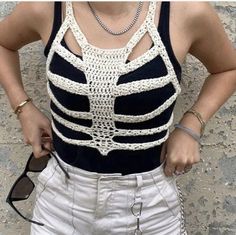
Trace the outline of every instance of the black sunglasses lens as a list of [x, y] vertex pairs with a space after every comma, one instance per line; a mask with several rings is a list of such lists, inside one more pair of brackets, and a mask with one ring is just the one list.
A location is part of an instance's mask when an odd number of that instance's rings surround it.
[[29, 170], [33, 172], [39, 172], [43, 170], [47, 165], [47, 163], [50, 157], [50, 155], [48, 155], [38, 158], [32, 157], [29, 164]]
[[15, 186], [12, 192], [11, 197], [12, 200], [24, 200], [28, 198], [32, 192], [34, 188], [34, 185], [32, 181], [26, 176], [25, 176], [19, 180]]

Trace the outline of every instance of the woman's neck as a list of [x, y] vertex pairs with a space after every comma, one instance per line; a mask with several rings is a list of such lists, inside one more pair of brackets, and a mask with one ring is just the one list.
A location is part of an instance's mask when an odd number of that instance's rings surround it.
[[98, 2], [89, 2], [93, 9], [100, 14], [107, 15], [116, 16], [120, 17], [121, 16], [125, 16], [132, 12], [132, 9], [137, 7], [138, 6], [138, 2], [104, 2], [100, 1]]

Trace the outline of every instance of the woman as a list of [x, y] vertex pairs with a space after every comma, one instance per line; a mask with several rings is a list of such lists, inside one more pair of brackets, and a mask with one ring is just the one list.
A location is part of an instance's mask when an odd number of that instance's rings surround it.
[[[236, 89], [236, 62], [235, 51], [224, 30], [219, 18], [209, 3], [197, 2], [75, 2], [50, 3], [20, 3], [11, 14], [0, 23], [0, 81], [21, 124], [25, 143], [31, 145], [36, 158], [41, 158], [53, 150], [71, 178], [66, 179], [54, 157], [50, 159], [46, 168], [40, 173], [33, 219], [45, 224], [42, 226], [32, 223], [31, 234], [127, 234], [167, 235], [187, 234], [184, 223], [181, 193], [176, 185], [175, 176], [189, 171], [193, 165], [200, 161], [199, 144], [205, 124]], [[51, 102], [52, 121], [37, 109], [24, 90], [21, 80], [18, 56], [18, 51], [22, 46], [37, 40], [42, 40], [45, 46], [44, 52], [47, 59], [48, 92]], [[173, 131], [169, 134], [169, 128], [173, 121], [173, 110], [176, 99], [180, 92], [181, 66], [188, 52], [201, 61], [210, 73], [204, 84], [196, 102], [184, 115]]]

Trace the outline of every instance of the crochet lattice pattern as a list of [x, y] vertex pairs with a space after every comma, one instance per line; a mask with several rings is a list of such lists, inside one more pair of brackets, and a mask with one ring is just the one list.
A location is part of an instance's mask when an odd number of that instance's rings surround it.
[[[145, 20], [128, 42], [125, 47], [112, 49], [102, 49], [90, 44], [81, 30], [75, 19], [71, 2], [66, 2], [66, 16], [53, 42], [49, 52], [46, 64], [46, 69], [48, 80], [47, 85], [49, 97], [56, 106], [64, 113], [74, 118], [87, 119], [92, 120], [92, 126], [89, 127], [74, 123], [66, 120], [51, 110], [52, 116], [56, 121], [70, 129], [85, 133], [91, 136], [91, 140], [84, 140], [72, 139], [65, 136], [58, 130], [52, 119], [52, 127], [54, 132], [65, 142], [71, 144], [96, 148], [101, 154], [105, 156], [112, 150], [120, 149], [125, 150], [137, 150], [146, 149], [160, 144], [168, 138], [169, 134], [169, 128], [173, 121], [173, 111], [170, 119], [163, 125], [154, 128], [146, 129], [118, 129], [115, 125], [115, 121], [130, 123], [135, 123], [149, 120], [160, 114], [170, 106], [176, 99], [181, 90], [178, 80], [165, 48], [154, 23], [156, 4], [154, 1], [149, 3], [149, 10]], [[150, 112], [140, 115], [128, 115], [116, 114], [114, 111], [114, 105], [116, 97], [129, 95], [163, 87], [171, 82], [175, 90], [174, 94], [166, 100], [162, 105]], [[154, 58], [161, 55], [167, 69], [167, 75], [161, 77], [144, 79], [116, 85], [119, 77], [137, 69]], [[90, 108], [89, 112], [83, 112], [71, 110], [61, 104], [50, 88], [49, 81], [57, 87], [67, 92], [74, 94], [84, 95], [88, 97]], [[55, 53], [79, 70], [83, 71], [85, 75], [87, 83], [84, 84], [73, 81], [66, 77], [61, 76], [50, 71], [50, 64]], [[166, 135], [162, 138], [154, 141], [142, 143], [118, 143], [112, 139], [116, 136], [128, 136], [151, 135], [162, 131], [167, 130]], [[127, 63], [125, 63], [132, 50], [142, 37], [147, 31], [154, 42], [154, 46], [137, 58]], [[70, 29], [81, 48], [83, 56], [83, 60], [72, 53], [61, 44], [62, 39], [68, 29]]]

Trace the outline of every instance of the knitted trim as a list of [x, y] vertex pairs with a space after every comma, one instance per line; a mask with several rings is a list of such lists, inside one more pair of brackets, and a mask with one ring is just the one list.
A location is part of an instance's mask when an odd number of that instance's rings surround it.
[[[149, 10], [145, 20], [139, 28], [133, 35], [125, 46], [121, 48], [109, 49], [101, 49], [89, 43], [80, 28], [75, 19], [71, 2], [66, 2], [66, 15], [65, 19], [56, 35], [49, 52], [46, 63], [46, 71], [48, 79], [54, 85], [67, 92], [77, 95], [83, 95], [89, 98], [90, 112], [83, 112], [73, 111], [63, 106], [52, 92], [48, 86], [48, 92], [50, 97], [58, 109], [70, 116], [77, 118], [92, 119], [92, 127], [85, 127], [66, 120], [51, 110], [53, 116], [58, 122], [74, 131], [81, 131], [90, 135], [92, 140], [79, 140], [66, 137], [58, 130], [52, 120], [52, 127], [55, 133], [65, 142], [71, 144], [96, 148], [105, 157], [110, 151], [118, 149], [127, 150], [138, 150], [150, 148], [163, 143], [169, 136], [169, 128], [173, 121], [173, 111], [170, 119], [164, 125], [148, 129], [138, 129], [132, 130], [116, 128], [115, 121], [130, 123], [135, 123], [149, 120], [159, 115], [174, 103], [181, 91], [180, 84], [165, 47], [157, 30], [154, 22], [156, 5], [155, 1], [149, 2]], [[115, 98], [121, 96], [129, 95], [163, 87], [171, 82], [175, 90], [173, 95], [166, 100], [162, 105], [150, 112], [140, 115], [130, 115], [116, 114], [114, 111]], [[150, 78], [116, 85], [120, 76], [135, 70], [157, 57], [161, 57], [166, 67], [167, 75], [156, 78]], [[50, 65], [55, 52], [77, 69], [82, 71], [86, 77], [87, 83], [83, 84], [54, 73], [50, 70]], [[163, 131], [167, 130], [165, 136], [154, 141], [143, 143], [118, 143], [113, 140], [113, 136], [127, 136], [150, 135]], [[126, 61], [133, 49], [146, 33], [149, 33], [155, 45], [143, 54], [128, 63]], [[61, 42], [65, 34], [70, 29], [82, 51], [83, 60], [72, 53], [63, 46]]]

